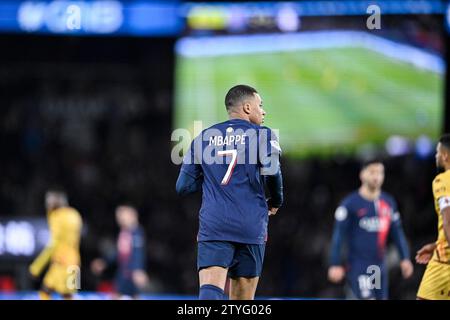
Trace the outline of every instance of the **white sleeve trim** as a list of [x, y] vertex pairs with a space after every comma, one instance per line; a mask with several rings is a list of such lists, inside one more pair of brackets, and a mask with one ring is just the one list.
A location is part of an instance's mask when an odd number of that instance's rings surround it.
[[450, 207], [450, 196], [443, 196], [438, 199], [439, 209], [442, 212], [443, 209]]
[[281, 148], [278, 141], [274, 140], [270, 140], [270, 143], [273, 149], [274, 149], [279, 153], [281, 153]]

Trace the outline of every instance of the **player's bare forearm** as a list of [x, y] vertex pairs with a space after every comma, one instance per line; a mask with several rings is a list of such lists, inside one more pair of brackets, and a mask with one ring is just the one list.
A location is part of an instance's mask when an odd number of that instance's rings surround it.
[[427, 264], [430, 260], [436, 248], [436, 244], [434, 243], [430, 243], [425, 245], [417, 252], [415, 259], [417, 263], [422, 264]]
[[443, 225], [444, 233], [448, 244], [449, 243], [450, 245], [450, 207], [445, 207], [441, 212], [441, 213], [443, 220]]

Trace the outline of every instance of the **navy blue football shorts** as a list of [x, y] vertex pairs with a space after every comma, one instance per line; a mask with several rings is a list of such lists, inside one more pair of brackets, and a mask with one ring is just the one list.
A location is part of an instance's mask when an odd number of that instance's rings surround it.
[[115, 285], [117, 293], [121, 295], [131, 296], [131, 297], [135, 296], [139, 294], [139, 290], [134, 283], [131, 278], [126, 278], [122, 275], [118, 275], [116, 278]]
[[352, 292], [352, 298], [361, 299], [370, 299], [383, 300], [388, 299], [388, 277], [386, 268], [384, 264], [370, 264], [361, 262], [361, 263], [352, 263], [347, 275], [347, 280]]
[[199, 271], [204, 268], [215, 266], [219, 266], [224, 268], [228, 268], [228, 276], [231, 278], [244, 277], [248, 278], [257, 277], [261, 275], [265, 251], [265, 244], [248, 244], [226, 241], [200, 241], [198, 244], [197, 267]]

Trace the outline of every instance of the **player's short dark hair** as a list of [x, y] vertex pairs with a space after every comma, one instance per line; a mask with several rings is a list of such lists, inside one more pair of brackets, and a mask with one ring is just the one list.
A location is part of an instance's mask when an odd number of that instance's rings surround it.
[[135, 211], [138, 216], [139, 213], [137, 207], [130, 202], [123, 202], [119, 203], [116, 207], [117, 210], [120, 207], [125, 207], [130, 208]]
[[227, 110], [238, 105], [243, 102], [243, 100], [253, 97], [254, 93], [259, 93], [254, 88], [247, 85], [237, 85], [229, 89], [229, 90], [225, 97], [225, 105]]
[[380, 158], [371, 158], [363, 161], [360, 166], [360, 171], [364, 170], [364, 169], [373, 164], [384, 164], [383, 160]]
[[450, 150], [450, 133], [446, 133], [444, 134], [440, 137], [439, 141], [446, 149]]
[[53, 188], [49, 188], [46, 192], [46, 194], [54, 194], [58, 196], [66, 199], [68, 198], [67, 193], [63, 188], [59, 187], [51, 187]]

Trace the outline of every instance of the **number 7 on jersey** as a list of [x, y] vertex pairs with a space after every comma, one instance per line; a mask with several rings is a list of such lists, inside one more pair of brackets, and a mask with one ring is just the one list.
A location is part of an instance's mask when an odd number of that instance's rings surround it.
[[221, 182], [221, 185], [226, 185], [228, 184], [232, 174], [237, 161], [237, 150], [225, 150], [221, 151], [218, 151], [218, 156], [226, 156], [230, 155], [233, 157], [232, 158], [228, 166], [228, 168]]

